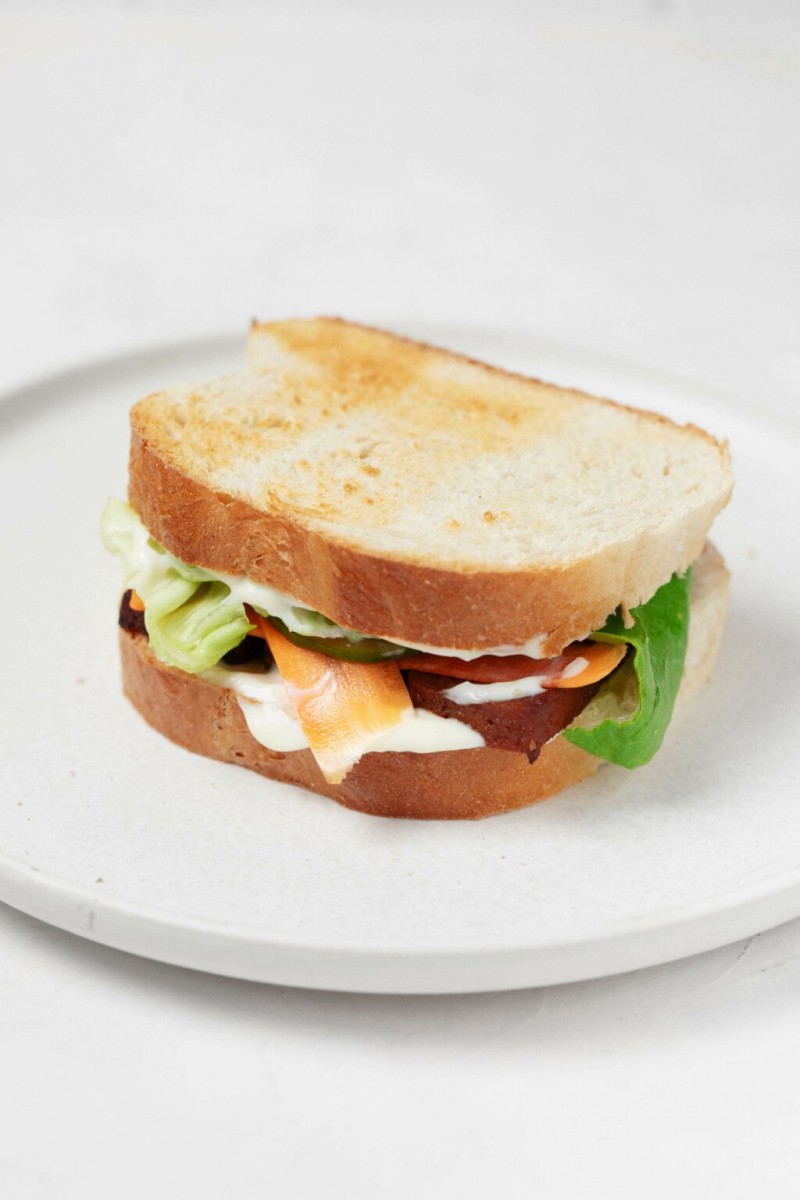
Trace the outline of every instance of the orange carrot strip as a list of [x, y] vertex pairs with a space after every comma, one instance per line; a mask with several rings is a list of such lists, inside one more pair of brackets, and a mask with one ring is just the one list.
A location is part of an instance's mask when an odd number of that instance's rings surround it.
[[244, 607], [246, 615], [251, 625], [256, 626], [250, 632], [250, 636], [257, 637], [265, 639], [265, 634], [262, 627], [269, 624], [266, 618], [260, 616], [249, 604], [245, 604]]
[[282, 677], [290, 701], [322, 773], [330, 783], [339, 783], [367, 749], [372, 738], [397, 724], [405, 715], [413, 712], [413, 705], [397, 664], [392, 662], [366, 664], [336, 659], [296, 645], [283, 636], [268, 620], [253, 612], [251, 617], [259, 635], [265, 638]]
[[[576, 654], [571, 646], [569, 655], [562, 655], [550, 662], [562, 664], [556, 670], [556, 674], [543, 683], [544, 688], [576, 688], [597, 682], [610, 674], [621, 662], [627, 652], [627, 644], [613, 643], [587, 642], [579, 646]], [[574, 674], [565, 674], [579, 658], [587, 664]]]

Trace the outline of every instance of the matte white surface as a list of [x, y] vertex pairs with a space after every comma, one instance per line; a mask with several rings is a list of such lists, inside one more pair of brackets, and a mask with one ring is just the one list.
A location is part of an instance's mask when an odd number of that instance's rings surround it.
[[[115, 621], [119, 570], [98, 545], [97, 520], [107, 493], [125, 493], [126, 411], [134, 398], [180, 379], [201, 378], [235, 368], [242, 355], [242, 338], [144, 352], [30, 387], [0, 403], [0, 510], [11, 512], [31, 475], [41, 482], [5, 538], [3, 562], [15, 586], [0, 593], [0, 628], [12, 629], [19, 612], [40, 636], [12, 638], [4, 653], [6, 717], [0, 735], [8, 802], [0, 811], [0, 899], [81, 935], [161, 960], [256, 980], [359, 991], [419, 992], [478, 991], [564, 982], [644, 966], [720, 945], [800, 914], [800, 746], [794, 737], [797, 711], [776, 693], [776, 662], [790, 679], [800, 670], [800, 639], [795, 614], [800, 572], [775, 513], [800, 507], [800, 429], [693, 387], [521, 338], [453, 330], [449, 340], [477, 357], [639, 403], [729, 436], [738, 481], [735, 502], [714, 531], [735, 577], [732, 612], [716, 677], [689, 712], [679, 715], [657, 760], [636, 773], [607, 766], [590, 781], [545, 804], [478, 823], [390, 822], [351, 813], [323, 798], [191, 755], [154, 734], [119, 695]], [[771, 579], [769, 622], [763, 620], [764, 574]], [[440, 331], [425, 327], [410, 331], [440, 341]]]
[[[510, 328], [734, 390], [758, 409], [796, 413], [800, 372], [800, 36], [796, 5], [775, 0], [686, 0], [536, 3], [275, 3], [95, 3], [83, 6], [9, 0], [0, 11], [0, 389], [100, 354], [223, 327], [238, 332], [250, 317], [331, 311], [362, 319]], [[800, 1170], [798, 1131], [800, 921], [689, 960], [596, 982], [472, 997], [363, 997], [262, 986], [165, 966], [78, 939], [0, 905], [0, 1194], [20, 1200], [129, 1200], [164, 1195], [223, 1200], [270, 1196], [553, 1198], [796, 1200]], [[769, 631], [773, 563], [765, 563], [757, 633]], [[793, 513], [776, 510], [790, 559], [798, 547]], [[0, 541], [36, 485], [0, 516]], [[105, 596], [90, 617], [108, 628]], [[124, 471], [123, 461], [108, 464], [110, 488]]]

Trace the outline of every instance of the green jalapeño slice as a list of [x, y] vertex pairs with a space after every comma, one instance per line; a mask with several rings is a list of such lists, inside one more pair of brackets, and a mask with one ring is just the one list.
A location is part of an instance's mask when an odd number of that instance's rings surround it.
[[292, 631], [278, 618], [271, 616], [269, 620], [281, 634], [294, 644], [330, 657], [349, 661], [369, 663], [387, 661], [408, 656], [411, 652], [408, 648], [379, 638], [359, 637], [353, 640], [340, 636], [329, 637], [300, 634]]

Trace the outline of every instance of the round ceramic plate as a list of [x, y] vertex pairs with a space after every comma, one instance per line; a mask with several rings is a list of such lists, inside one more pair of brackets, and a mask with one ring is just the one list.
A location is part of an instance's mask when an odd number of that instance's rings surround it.
[[651, 965], [724, 944], [800, 914], [800, 747], [796, 682], [800, 668], [796, 535], [792, 532], [800, 499], [800, 427], [785, 416], [656, 374], [522, 336], [424, 328], [407, 331], [493, 361], [699, 423], [731, 441], [737, 479], [735, 499], [713, 533], [733, 572], [733, 606], [715, 680], [676, 722], [655, 762], [633, 773], [606, 766], [595, 778], [539, 806], [476, 823], [417, 823], [365, 817], [327, 800], [187, 753], [152, 731], [120, 695], [115, 627], [120, 585], [117, 564], [100, 549], [97, 520], [108, 494], [125, 495], [128, 407], [148, 391], [235, 368], [243, 361], [243, 338], [220, 338], [157, 348], [70, 372], [18, 391], [0, 403], [0, 509], [2, 516], [0, 727], [0, 900], [73, 933], [158, 960], [254, 980], [333, 989], [396, 992], [481, 991], [563, 982]]

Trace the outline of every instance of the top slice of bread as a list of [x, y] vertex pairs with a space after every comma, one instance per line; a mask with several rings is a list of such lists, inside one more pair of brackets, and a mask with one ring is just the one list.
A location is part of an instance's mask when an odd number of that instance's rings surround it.
[[712, 521], [730, 496], [731, 476], [727, 448], [695, 426], [679, 426], [662, 417], [492, 368], [446, 351], [331, 318], [254, 325], [249, 339], [249, 369], [207, 383], [171, 389], [142, 400], [133, 408], [129, 498], [154, 536], [181, 559], [270, 584], [349, 628], [398, 640], [468, 649], [516, 644], [542, 636], [544, 654], [596, 629], [620, 603], [632, 608], [698, 557]]

